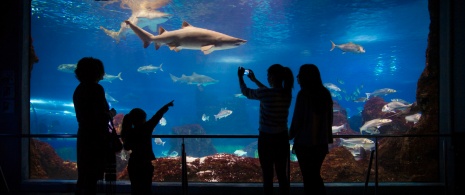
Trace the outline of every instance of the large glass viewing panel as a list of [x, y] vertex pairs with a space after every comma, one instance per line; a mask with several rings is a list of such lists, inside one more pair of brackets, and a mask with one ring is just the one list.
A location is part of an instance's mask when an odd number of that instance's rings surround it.
[[[425, 66], [425, 55], [429, 23], [428, 0], [395, 0], [347, 1], [343, 0], [277, 1], [250, 0], [246, 1], [214, 0], [123, 0], [103, 1], [81, 0], [31, 0], [31, 23], [32, 43], [40, 61], [34, 65], [31, 75], [30, 100], [30, 134], [76, 134], [77, 126], [72, 97], [78, 82], [73, 73], [77, 60], [90, 56], [103, 60], [106, 76], [100, 83], [104, 88], [110, 106], [116, 109], [118, 114], [114, 121], [118, 129], [123, 117], [133, 108], [143, 108], [150, 117], [164, 104], [174, 99], [174, 105], [155, 128], [154, 135], [177, 135], [182, 134], [205, 135], [258, 135], [259, 101], [245, 98], [240, 92], [236, 69], [240, 66], [253, 70], [257, 78], [267, 86], [267, 67], [277, 63], [290, 67], [296, 77], [301, 64], [312, 63], [319, 67], [323, 81], [333, 96], [334, 106], [333, 135], [389, 135], [402, 134], [414, 127], [422, 113], [413, 113], [407, 117], [400, 114], [416, 101], [417, 81]], [[244, 44], [203, 45], [193, 49], [183, 48], [184, 43], [168, 44], [148, 42], [145, 49], [143, 41], [125, 23], [126, 19], [153, 35], [178, 33], [184, 24], [221, 33], [248, 41]], [[206, 159], [218, 153], [228, 153], [232, 159], [257, 139], [211, 139], [211, 145], [217, 152], [201, 155]], [[75, 163], [75, 138], [41, 138], [64, 162]], [[360, 145], [345, 142], [338, 138], [332, 146], [347, 154], [366, 169], [367, 163], [358, 158], [351, 150], [341, 150], [348, 146], [360, 149]], [[161, 145], [153, 143], [156, 156], [171, 155], [171, 141]], [[300, 89], [296, 80], [288, 120], [292, 118], [296, 94]], [[388, 118], [387, 122], [370, 126], [369, 121]], [[247, 87], [256, 88], [254, 83], [245, 77]], [[324, 180], [354, 182], [360, 179], [347, 178], [340, 180]], [[406, 177], [397, 181], [411, 181], [416, 176]], [[389, 103], [402, 106], [383, 109]], [[369, 156], [370, 150], [363, 147], [365, 156]], [[216, 181], [213, 177], [198, 181]], [[343, 162], [331, 166], [345, 166]], [[201, 173], [208, 176], [208, 169]], [[251, 161], [256, 155], [249, 154]], [[365, 173], [359, 173], [361, 179]]]

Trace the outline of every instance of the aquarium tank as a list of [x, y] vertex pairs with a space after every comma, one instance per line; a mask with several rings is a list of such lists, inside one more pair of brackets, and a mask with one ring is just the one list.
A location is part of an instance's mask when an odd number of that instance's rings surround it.
[[[154, 181], [181, 181], [181, 144], [185, 142], [189, 180], [201, 182], [261, 182], [261, 173], [257, 150], [257, 140], [260, 102], [242, 96], [237, 74], [238, 66], [253, 70], [257, 78], [267, 86], [267, 69], [272, 63], [290, 67], [295, 77], [302, 64], [314, 64], [318, 66], [323, 82], [331, 93], [334, 103], [333, 132], [335, 139], [323, 165], [322, 174], [325, 182], [363, 182], [371, 154], [376, 144], [386, 146], [379, 149], [380, 181], [436, 181], [439, 174], [419, 175], [401, 167], [405, 162], [393, 156], [399, 148], [387, 146], [403, 141], [404, 137], [381, 137], [385, 135], [402, 135], [417, 124], [423, 113], [409, 111], [416, 100], [417, 81], [424, 68], [430, 21], [427, 0], [309, 0], [305, 1], [277, 0], [116, 0], [103, 1], [82, 0], [31, 0], [31, 32], [32, 44], [39, 61], [33, 67], [30, 80], [30, 134], [42, 135], [30, 140], [30, 179], [76, 179], [76, 135], [78, 127], [72, 97], [78, 82], [73, 73], [77, 63], [83, 56], [101, 59], [105, 68], [105, 78], [99, 82], [104, 88], [107, 101], [118, 112], [113, 121], [119, 134], [122, 118], [133, 108], [143, 108], [150, 117], [167, 102], [174, 100], [174, 106], [166, 113], [153, 132], [153, 150], [156, 155]], [[128, 180], [126, 168], [129, 153], [125, 151], [117, 154], [117, 168], [118, 180]], [[302, 182], [296, 157], [291, 155], [291, 181]], [[198, 137], [182, 139], [171, 135], [231, 135], [231, 137]], [[288, 120], [291, 120], [296, 96], [300, 88], [296, 81], [292, 94], [293, 99]], [[428, 161], [417, 165], [438, 169], [439, 165]], [[248, 87], [258, 88], [250, 79], [244, 78]], [[338, 135], [352, 135], [361, 137], [338, 137]], [[408, 156], [414, 157], [416, 153], [410, 152]], [[369, 135], [381, 135], [375, 139]], [[426, 139], [421, 144], [429, 144]]]

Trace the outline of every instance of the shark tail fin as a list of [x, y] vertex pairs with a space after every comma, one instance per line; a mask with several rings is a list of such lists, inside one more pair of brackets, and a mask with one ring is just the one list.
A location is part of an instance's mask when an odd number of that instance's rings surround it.
[[150, 43], [155, 37], [154, 35], [150, 33], [135, 25], [129, 21], [125, 21], [125, 23], [129, 25], [129, 26], [139, 38], [143, 41], [144, 47], [145, 48], [147, 48], [150, 44]]
[[370, 95], [372, 94], [370, 93], [366, 93], [367, 99], [365, 100], [368, 100]]
[[176, 82], [180, 79], [174, 76], [175, 75], [170, 74], [170, 78], [171, 78], [173, 82]]
[[102, 26], [100, 26], [100, 30], [101, 28], [105, 33], [106, 34], [112, 38], [118, 43], [119, 43], [120, 39], [120, 32], [118, 31], [119, 32], [109, 30], [105, 28]]
[[121, 72], [116, 76], [121, 80], [123, 80], [121, 76], [122, 72]]
[[330, 41], [332, 45], [331, 49], [329, 50], [332, 51], [333, 51], [336, 46], [336, 44], [330, 40]]
[[160, 71], [164, 71], [162, 68], [163, 63], [162, 64], [161, 63], [159, 67]]

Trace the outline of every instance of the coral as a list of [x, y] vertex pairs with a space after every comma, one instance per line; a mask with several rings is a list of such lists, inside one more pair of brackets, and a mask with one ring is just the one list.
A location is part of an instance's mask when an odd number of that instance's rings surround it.
[[75, 162], [65, 161], [57, 155], [55, 151], [49, 144], [36, 139], [31, 139], [30, 142], [30, 179], [77, 179], [77, 165]]

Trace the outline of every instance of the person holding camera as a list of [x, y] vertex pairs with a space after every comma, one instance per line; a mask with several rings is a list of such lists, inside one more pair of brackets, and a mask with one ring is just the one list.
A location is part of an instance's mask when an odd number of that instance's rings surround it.
[[[279, 183], [279, 190], [281, 195], [290, 194], [290, 185], [288, 167], [290, 154], [289, 149], [288, 123], [289, 108], [291, 104], [294, 79], [291, 69], [278, 64], [273, 64], [267, 70], [268, 74], [267, 79], [270, 86], [269, 88], [256, 79], [253, 71], [249, 69], [247, 70], [242, 67], [238, 67], [239, 84], [243, 95], [250, 99], [260, 100], [258, 149], [259, 159], [262, 171], [264, 194], [273, 194], [273, 183], [274, 171], [276, 172]], [[258, 86], [258, 89], [251, 89], [246, 86], [243, 77], [246, 72], [248, 78]]]
[[152, 194], [152, 179], [154, 168], [151, 161], [156, 159], [152, 149], [152, 133], [160, 120], [170, 107], [174, 106], [173, 100], [162, 107], [146, 122], [146, 112], [139, 108], [132, 109], [129, 113], [124, 116], [122, 126], [121, 137], [123, 141], [123, 146], [125, 150], [131, 151], [127, 169], [131, 183], [131, 194], [135, 195], [138, 194], [143, 195]]

